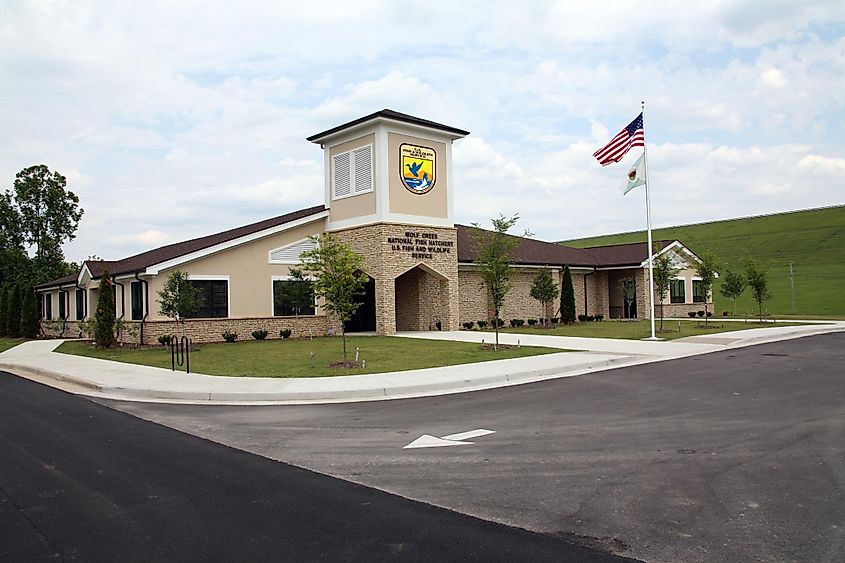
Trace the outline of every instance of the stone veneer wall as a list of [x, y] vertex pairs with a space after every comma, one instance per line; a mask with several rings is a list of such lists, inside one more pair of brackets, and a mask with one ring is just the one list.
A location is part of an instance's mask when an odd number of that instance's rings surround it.
[[[340, 324], [333, 319], [324, 315], [316, 316], [286, 317], [205, 319], [190, 319], [185, 321], [185, 333], [194, 343], [223, 342], [222, 332], [227, 331], [238, 332], [238, 340], [252, 340], [251, 331], [266, 329], [268, 333], [267, 339], [280, 338], [279, 331], [286, 328], [292, 331], [291, 337], [323, 336], [330, 330], [339, 334]], [[155, 345], [160, 335], [182, 334], [182, 327], [174, 321], [149, 321], [144, 324], [144, 345]], [[62, 335], [60, 325], [54, 322], [42, 323], [43, 333], [49, 337], [79, 338], [83, 336], [77, 322], [68, 322]], [[126, 344], [139, 344], [141, 321], [129, 321], [124, 324], [128, 328], [120, 334], [119, 341]]]
[[[416, 267], [427, 268], [441, 275], [426, 271], [426, 281], [416, 285], [423, 307], [409, 320], [400, 322], [402, 326], [414, 322], [425, 329], [431, 319], [440, 319], [443, 330], [459, 330], [459, 303], [456, 228], [381, 223], [337, 231], [333, 233], [365, 257], [365, 272], [375, 280], [376, 316], [376, 332], [381, 335], [393, 335], [397, 329], [396, 290], [398, 277]], [[389, 242], [390, 238], [401, 239], [406, 238], [406, 232], [436, 234], [441, 252], [431, 252], [431, 257], [415, 257], [411, 251], [392, 249], [397, 244]], [[410, 294], [413, 284], [399, 281], [401, 307], [400, 314], [412, 313], [416, 306], [403, 304], [405, 299], [414, 299]], [[435, 283], [440, 298], [434, 300], [423, 296], [430, 292]]]

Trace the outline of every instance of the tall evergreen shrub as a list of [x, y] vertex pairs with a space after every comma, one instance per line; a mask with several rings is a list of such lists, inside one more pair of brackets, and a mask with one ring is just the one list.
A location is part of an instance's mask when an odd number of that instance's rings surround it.
[[568, 324], [574, 323], [576, 318], [575, 297], [570, 269], [567, 264], [564, 268], [563, 279], [561, 289], [561, 322]]
[[7, 335], [8, 314], [9, 298], [9, 288], [7, 284], [3, 284], [0, 288], [0, 337], [6, 337]]
[[22, 335], [20, 333], [21, 321], [22, 304], [21, 301], [21, 291], [18, 285], [12, 287], [12, 289], [10, 293], [6, 327], [8, 337], [13, 338], [18, 338]]
[[37, 338], [40, 326], [38, 311], [36, 305], [35, 292], [33, 287], [29, 286], [25, 291], [22, 304], [22, 313], [20, 329], [21, 335], [26, 338]]
[[108, 271], [104, 271], [99, 288], [99, 296], [94, 323], [94, 339], [97, 346], [104, 348], [108, 348], [114, 345], [116, 341], [114, 329], [115, 327], [115, 306], [113, 286]]

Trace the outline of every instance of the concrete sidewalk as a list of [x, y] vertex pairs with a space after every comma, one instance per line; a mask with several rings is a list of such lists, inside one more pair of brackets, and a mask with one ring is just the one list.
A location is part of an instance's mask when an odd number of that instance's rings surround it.
[[[585, 374], [610, 368], [634, 365], [713, 352], [736, 347], [845, 330], [845, 322], [822, 325], [760, 328], [693, 337], [670, 341], [646, 341], [500, 333], [500, 343], [550, 347], [577, 351], [453, 366], [367, 375], [281, 379], [273, 378], [210, 376], [64, 354], [52, 352], [63, 340], [30, 341], [0, 353], [0, 369], [95, 397], [123, 400], [215, 404], [297, 404], [379, 400], [437, 395], [498, 387]], [[399, 337], [450, 340], [469, 342], [493, 342], [494, 333], [457, 331], [441, 332], [400, 333]]]

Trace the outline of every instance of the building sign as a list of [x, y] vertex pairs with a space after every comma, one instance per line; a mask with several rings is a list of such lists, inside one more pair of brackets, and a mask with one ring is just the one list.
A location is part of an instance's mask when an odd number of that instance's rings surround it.
[[435, 183], [436, 153], [432, 148], [403, 143], [399, 148], [400, 152], [401, 178], [403, 185], [411, 192], [417, 194], [424, 194], [431, 190]]
[[444, 240], [440, 240], [437, 233], [431, 232], [405, 231], [402, 236], [391, 236], [387, 237], [387, 243], [391, 245], [391, 250], [396, 253], [402, 253], [408, 255], [414, 259], [431, 259], [438, 254], [452, 254], [454, 247], [454, 241]]

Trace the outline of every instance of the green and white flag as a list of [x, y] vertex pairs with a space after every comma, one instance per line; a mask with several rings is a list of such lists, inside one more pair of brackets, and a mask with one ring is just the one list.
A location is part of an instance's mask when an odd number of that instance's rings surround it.
[[637, 187], [645, 184], [645, 173], [644, 158], [645, 154], [643, 154], [637, 160], [630, 169], [627, 174], [626, 184], [622, 186], [623, 195], [626, 194], [633, 189]]

